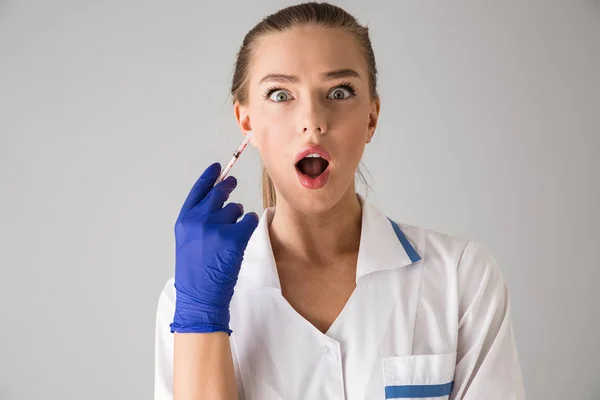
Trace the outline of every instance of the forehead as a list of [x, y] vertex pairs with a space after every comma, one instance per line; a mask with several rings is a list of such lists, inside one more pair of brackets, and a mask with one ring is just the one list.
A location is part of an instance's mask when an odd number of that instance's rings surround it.
[[366, 80], [366, 63], [357, 43], [353, 33], [339, 29], [332, 29], [312, 27], [299, 27], [280, 32], [267, 34], [259, 38], [253, 53], [250, 75], [251, 81], [256, 85], [263, 75], [271, 73], [278, 73], [298, 76], [302, 79], [320, 76], [321, 72], [343, 69], [354, 69]]

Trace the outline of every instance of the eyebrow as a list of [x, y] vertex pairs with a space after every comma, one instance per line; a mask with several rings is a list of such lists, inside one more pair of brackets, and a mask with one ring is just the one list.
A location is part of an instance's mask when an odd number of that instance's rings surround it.
[[[342, 69], [338, 70], [325, 72], [320, 75], [323, 80], [329, 80], [352, 77], [361, 78], [360, 74], [356, 71], [352, 69]], [[269, 81], [273, 82], [288, 83], [297, 83], [301, 80], [297, 76], [282, 74], [271, 73], [265, 76], [260, 80], [260, 84]]]

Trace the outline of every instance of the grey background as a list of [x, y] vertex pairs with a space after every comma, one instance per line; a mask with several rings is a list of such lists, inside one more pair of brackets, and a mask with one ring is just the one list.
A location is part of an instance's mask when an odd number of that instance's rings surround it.
[[[173, 222], [191, 185], [209, 162], [227, 160], [241, 139], [235, 124], [228, 94], [234, 58], [244, 34], [262, 17], [292, 2], [287, 1], [169, 2], [127, 0], [87, 1], [0, 1], [0, 271], [0, 399], [151, 399], [153, 387], [154, 319], [158, 294], [173, 271]], [[529, 399], [600, 399], [598, 261], [600, 113], [600, 1], [394, 1], [336, 1], [369, 25], [379, 67], [382, 111], [378, 130], [364, 157], [371, 189], [367, 198], [395, 219], [482, 242], [498, 259], [512, 294], [513, 319]], [[260, 163], [255, 149], [248, 150], [233, 170], [240, 183], [231, 200], [244, 202], [246, 209], [261, 212]]]

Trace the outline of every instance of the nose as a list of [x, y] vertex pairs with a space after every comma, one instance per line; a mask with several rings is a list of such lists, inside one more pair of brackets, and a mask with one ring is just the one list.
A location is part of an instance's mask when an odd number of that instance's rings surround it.
[[318, 100], [307, 100], [303, 106], [298, 122], [298, 126], [297, 130], [299, 134], [325, 134], [328, 128], [327, 117], [327, 111], [325, 106], [320, 104]]

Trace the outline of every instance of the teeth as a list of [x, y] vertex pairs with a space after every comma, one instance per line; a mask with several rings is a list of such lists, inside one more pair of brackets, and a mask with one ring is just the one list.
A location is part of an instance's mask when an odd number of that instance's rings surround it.
[[320, 158], [320, 155], [316, 154], [317, 153], [313, 153], [308, 155], [304, 158]]

